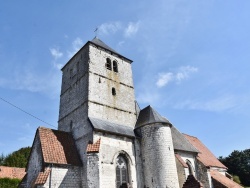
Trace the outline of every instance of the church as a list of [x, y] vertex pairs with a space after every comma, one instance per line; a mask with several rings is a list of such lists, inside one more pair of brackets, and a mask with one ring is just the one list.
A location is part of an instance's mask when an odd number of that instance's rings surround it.
[[31, 188], [31, 187], [44, 188], [172, 188], [211, 188], [242, 187], [232, 181], [232, 176], [227, 173], [227, 169], [198, 138], [182, 133], [167, 119], [160, 114], [150, 105], [143, 109], [140, 108], [135, 98], [132, 71], [132, 61], [114, 50], [96, 37], [92, 40], [87, 42], [62, 68], [62, 80], [58, 126], [58, 130], [42, 127], [38, 128], [35, 135], [28, 163], [26, 167], [26, 174], [18, 187]]

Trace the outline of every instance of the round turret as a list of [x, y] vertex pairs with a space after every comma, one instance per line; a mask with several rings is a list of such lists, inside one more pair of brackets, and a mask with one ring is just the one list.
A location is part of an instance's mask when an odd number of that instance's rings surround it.
[[171, 128], [172, 124], [165, 118], [158, 113], [150, 106], [148, 106], [140, 112], [136, 125], [136, 132], [141, 138], [141, 147], [142, 157], [144, 172], [145, 187], [179, 187], [178, 177], [177, 172], [173, 144], [171, 132]]

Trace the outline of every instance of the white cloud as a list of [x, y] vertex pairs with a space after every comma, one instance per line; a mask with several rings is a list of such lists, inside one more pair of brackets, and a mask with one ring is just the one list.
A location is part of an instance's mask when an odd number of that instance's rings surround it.
[[191, 73], [194, 73], [198, 71], [198, 68], [189, 66], [185, 66], [187, 67], [180, 67], [179, 71], [176, 73], [176, 80], [179, 82], [183, 80], [188, 78]]
[[55, 62], [64, 55], [63, 54], [58, 48], [50, 48], [51, 55], [52, 55], [54, 59], [53, 62], [52, 62], [55, 68], [60, 70], [61, 69], [63, 65], [59, 63]]
[[124, 41], [120, 41], [118, 44], [119, 47], [124, 46], [122, 45], [126, 42]]
[[17, 72], [13, 75], [11, 79], [6, 78], [4, 79], [0, 79], [0, 86], [4, 88], [9, 88], [15, 90], [25, 90], [31, 92], [36, 92], [43, 93], [53, 98], [53, 97], [58, 96], [60, 89], [60, 78], [61, 76], [59, 71], [54, 69], [52, 69], [52, 71], [42, 75], [38, 72], [33, 70], [29, 70], [28, 67], [25, 71]]
[[158, 78], [156, 83], [157, 87], [159, 87], [160, 88], [165, 86], [171, 82], [174, 82], [179, 83], [183, 80], [188, 79], [191, 73], [194, 73], [198, 71], [198, 68], [189, 66], [184, 66], [186, 67], [180, 67], [175, 73], [171, 72], [161, 73], [158, 74]]
[[82, 38], [81, 40], [78, 36], [72, 43], [72, 45], [71, 50], [67, 51], [68, 55], [69, 58], [73, 57], [73, 56], [83, 45], [83, 43]]
[[232, 110], [230, 109], [236, 108], [240, 105], [242, 101], [238, 101], [236, 97], [228, 95], [228, 96], [219, 97], [214, 99], [206, 100], [196, 100], [198, 99], [192, 100], [186, 100], [182, 102], [176, 104], [174, 107], [178, 109], [185, 109], [183, 108], [194, 110], [199, 110], [208, 111], [219, 112], [227, 110]]
[[159, 93], [150, 91], [145, 91], [144, 89], [144, 91], [138, 94], [138, 96], [136, 96], [137, 101], [140, 103], [149, 104], [157, 106], [158, 104], [157, 105], [155, 104], [159, 101], [160, 97]]
[[56, 60], [64, 55], [63, 54], [63, 53], [58, 50], [60, 49], [56, 48], [50, 48], [51, 55], [53, 56], [55, 60]]
[[174, 74], [170, 72], [166, 73], [161, 73], [159, 74], [159, 78], [156, 83], [156, 84], [158, 87], [162, 87], [166, 85], [174, 79]]
[[105, 23], [101, 24], [98, 28], [98, 32], [100, 35], [104, 35], [113, 34], [115, 33], [122, 28], [122, 24], [118, 21], [117, 22], [113, 22]]
[[73, 47], [75, 50], [79, 50], [80, 46], [81, 48], [83, 44], [82, 38], [81, 40], [78, 36], [72, 43]]
[[134, 22], [129, 22], [126, 27], [125, 24], [120, 22], [121, 21], [117, 21], [115, 22], [109, 22], [101, 24], [98, 28], [98, 33], [101, 35], [105, 35], [114, 34], [120, 31], [123, 33], [125, 38], [131, 37], [137, 33], [139, 29], [140, 21]]
[[130, 37], [136, 34], [138, 31], [140, 23], [140, 21], [139, 21], [135, 23], [131, 22], [130, 21], [128, 25], [125, 29], [124, 34], [125, 37]]

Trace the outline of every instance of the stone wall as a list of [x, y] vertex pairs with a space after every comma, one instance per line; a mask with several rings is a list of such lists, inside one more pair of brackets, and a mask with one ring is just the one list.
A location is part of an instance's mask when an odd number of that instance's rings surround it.
[[202, 164], [198, 159], [197, 162], [197, 179], [202, 183], [204, 187], [208, 188], [212, 188], [211, 177], [209, 171], [206, 166]]
[[[192, 169], [194, 177], [196, 177], [196, 154], [188, 152], [182, 151], [176, 151], [185, 163], [188, 161], [191, 163], [192, 167]], [[185, 173], [186, 177], [186, 180], [189, 174], [190, 176], [188, 168], [184, 170], [187, 172]]]
[[46, 183], [42, 186], [39, 187], [43, 188], [49, 188], [51, 183], [51, 188], [82, 188], [81, 175], [81, 167], [72, 166], [58, 167], [55, 166], [51, 168], [51, 171], [49, 176], [47, 179]]
[[[73, 128], [80, 126], [77, 124], [82, 124], [81, 118], [84, 117], [87, 119], [87, 111], [88, 89], [88, 66], [89, 68], [88, 59], [88, 46], [86, 46], [80, 50], [63, 68], [62, 83], [60, 101], [60, 103], [58, 129], [64, 131], [71, 132], [71, 121], [73, 121]], [[85, 109], [81, 111], [81, 117], [78, 117], [73, 114], [81, 108]]]
[[36, 134], [32, 148], [30, 155], [29, 160], [27, 167], [27, 177], [26, 182], [23, 183], [27, 185], [24, 187], [30, 188], [33, 182], [34, 183], [36, 179], [36, 178], [41, 170], [42, 170], [43, 166], [41, 165], [43, 164], [42, 160], [41, 145], [39, 137], [39, 134]]
[[100, 172], [99, 174], [100, 166], [99, 153], [89, 153], [87, 156], [88, 159], [87, 164], [87, 186], [90, 188], [97, 188], [101, 187], [100, 184]]
[[186, 173], [185, 169], [182, 164], [181, 164], [177, 158], [176, 159], [176, 164], [178, 176], [179, 184], [180, 188], [182, 188], [182, 187], [186, 180]]
[[[89, 116], [99, 118], [120, 124], [126, 125], [134, 127], [136, 119], [135, 104], [135, 100], [133, 82], [131, 64], [131, 62], [120, 58], [106, 50], [100, 49], [91, 44], [89, 47], [90, 52], [89, 53], [90, 62], [89, 63], [89, 97], [88, 95], [89, 103]], [[106, 58], [110, 58], [112, 62], [116, 61], [118, 65], [118, 72], [115, 72], [106, 68]], [[112, 88], [115, 88], [116, 93], [114, 96], [112, 93]]]
[[171, 187], [175, 188], [179, 187], [179, 184], [177, 172], [175, 158], [173, 145], [171, 131], [169, 126], [164, 126], [161, 124], [152, 124], [141, 127], [141, 131], [142, 136], [141, 143], [142, 157], [144, 173], [145, 187], [151, 188], [156, 187]]
[[129, 172], [129, 182], [132, 187], [135, 188], [137, 187], [137, 183], [135, 157], [135, 151], [133, 141], [133, 139], [121, 136], [112, 135], [107, 133], [95, 132], [94, 138], [94, 142], [101, 138], [101, 142], [99, 154], [99, 163], [100, 183], [100, 187], [105, 188], [111, 188], [116, 187], [116, 158], [117, 158], [119, 154], [124, 154], [128, 162]]

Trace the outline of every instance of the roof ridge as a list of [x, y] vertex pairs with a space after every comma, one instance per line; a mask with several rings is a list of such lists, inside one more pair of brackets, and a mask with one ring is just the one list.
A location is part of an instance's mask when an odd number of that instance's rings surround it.
[[38, 130], [42, 129], [45, 130], [49, 130], [58, 132], [71, 135], [71, 132], [68, 132], [56, 129], [46, 128], [48, 127], [43, 127], [39, 126], [38, 129]]
[[195, 138], [199, 140], [199, 138], [195, 136], [190, 135], [185, 133], [181, 133], [184, 135]]

